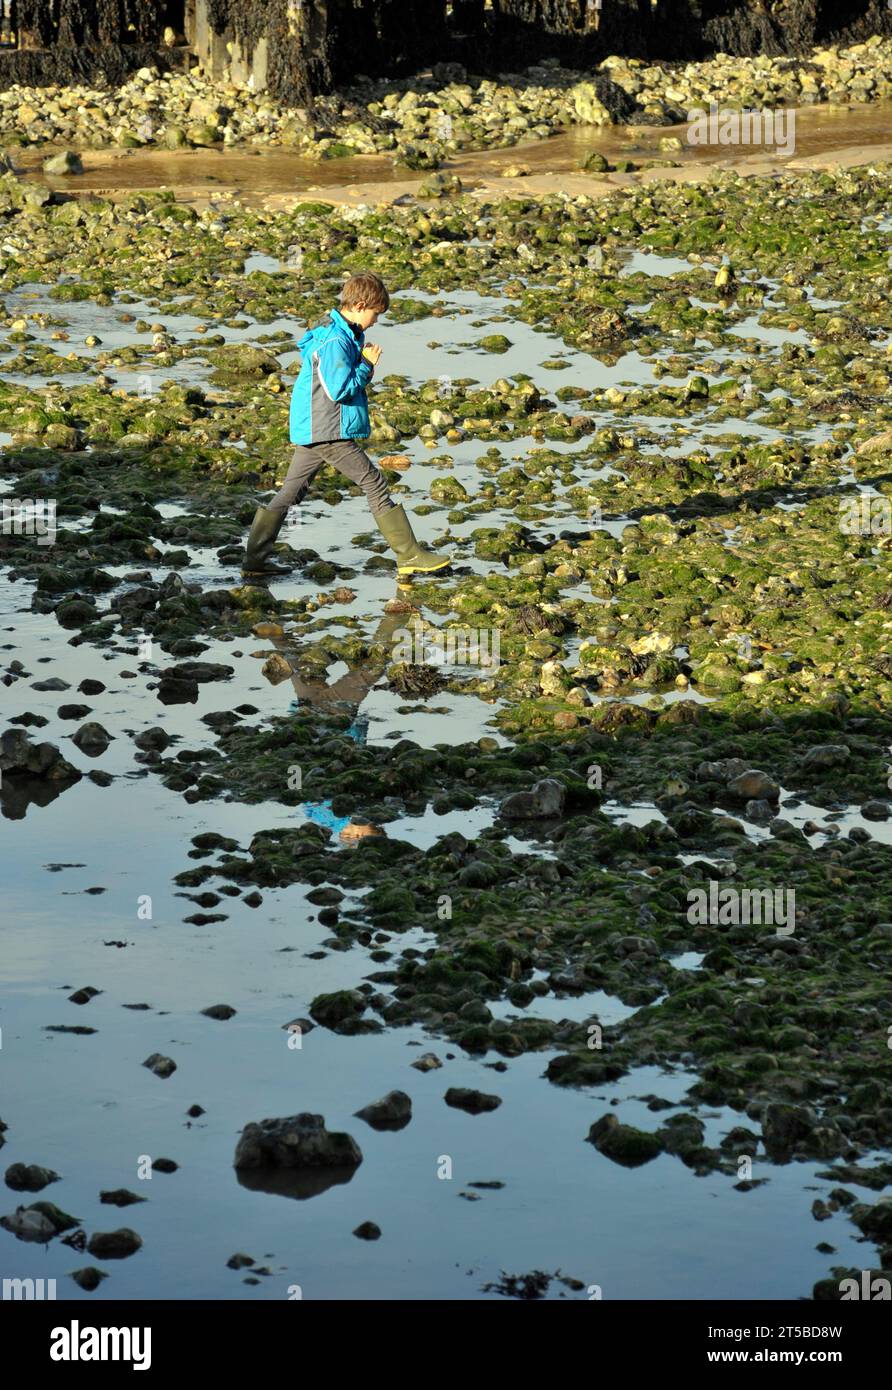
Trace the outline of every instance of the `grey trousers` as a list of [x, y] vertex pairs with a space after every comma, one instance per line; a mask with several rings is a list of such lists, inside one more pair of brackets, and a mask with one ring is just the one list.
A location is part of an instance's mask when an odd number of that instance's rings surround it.
[[290, 506], [300, 503], [306, 494], [314, 477], [327, 462], [363, 490], [374, 516], [393, 507], [385, 477], [371, 462], [366, 454], [354, 440], [339, 440], [316, 444], [296, 446], [288, 473], [279, 491], [267, 505], [268, 509], [286, 512]]

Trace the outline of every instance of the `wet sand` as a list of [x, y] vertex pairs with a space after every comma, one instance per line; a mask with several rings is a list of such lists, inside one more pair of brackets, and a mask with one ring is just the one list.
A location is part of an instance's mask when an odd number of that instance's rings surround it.
[[[444, 165], [444, 172], [457, 174], [468, 189], [486, 197], [521, 192], [544, 196], [562, 191], [600, 197], [618, 187], [656, 180], [703, 182], [717, 170], [736, 170], [741, 176], [886, 162], [892, 158], [892, 102], [850, 107], [813, 106], [797, 110], [795, 148], [790, 155], [738, 146], [687, 144], [687, 127], [577, 126], [545, 140], [457, 156]], [[405, 196], [416, 196], [429, 173], [398, 173], [390, 156], [378, 155], [317, 162], [278, 148], [248, 147], [172, 151], [148, 150], [83, 150], [84, 174], [73, 177], [46, 177], [41, 167], [46, 148], [16, 155], [17, 168], [56, 189], [113, 197], [141, 189], [171, 188], [179, 199], [201, 205], [235, 197], [245, 204], [283, 210], [303, 201], [321, 200], [344, 205], [388, 203]], [[676, 160], [672, 166], [598, 175], [580, 171], [585, 156], [598, 151], [609, 161]], [[661, 150], [659, 141], [673, 135], [682, 141], [682, 150]], [[519, 177], [505, 172], [517, 166], [530, 171]]]

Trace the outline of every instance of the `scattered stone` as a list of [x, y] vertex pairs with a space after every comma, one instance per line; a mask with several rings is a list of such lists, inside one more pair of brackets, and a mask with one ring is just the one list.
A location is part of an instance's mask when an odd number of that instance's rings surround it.
[[562, 814], [566, 796], [566, 790], [562, 783], [553, 778], [546, 778], [536, 783], [530, 791], [522, 791], [510, 794], [502, 801], [500, 811], [504, 819], [554, 819]]
[[104, 752], [113, 737], [105, 730], [103, 726], [95, 722], [88, 722], [80, 727], [72, 737], [72, 742], [83, 752], [90, 756], [97, 756]]
[[205, 1016], [217, 1020], [225, 1021], [235, 1016], [237, 1011], [231, 1006], [224, 1004], [215, 1004], [204, 1009], [200, 1012]]
[[73, 1271], [70, 1276], [83, 1290], [90, 1292], [95, 1291], [101, 1282], [108, 1277], [107, 1274], [95, 1267], [86, 1267], [79, 1270]]
[[177, 1068], [176, 1064], [173, 1060], [158, 1053], [154, 1053], [147, 1058], [142, 1065], [150, 1070], [162, 1079], [166, 1079], [170, 1077]]
[[66, 176], [83, 174], [84, 170], [81, 157], [78, 153], [71, 151], [62, 151], [44, 160], [42, 167], [44, 173], [51, 176]]
[[502, 1102], [500, 1097], [488, 1094], [469, 1088], [453, 1088], [448, 1089], [444, 1097], [446, 1104], [454, 1108], [462, 1109], [467, 1113], [474, 1115], [492, 1111], [498, 1108]]
[[327, 1131], [323, 1117], [305, 1112], [291, 1117], [266, 1119], [246, 1125], [237, 1146], [234, 1161], [235, 1169], [284, 1168], [303, 1168], [357, 1166], [362, 1162], [362, 1153], [355, 1141], [347, 1133]]
[[16, 1191], [37, 1192], [54, 1182], [59, 1180], [60, 1175], [52, 1170], [38, 1165], [28, 1165], [21, 1163], [15, 1163], [6, 1170], [5, 1179], [7, 1186]]
[[394, 1090], [377, 1100], [370, 1103], [355, 1113], [356, 1116], [363, 1119], [372, 1127], [379, 1130], [394, 1130], [403, 1128], [409, 1123], [412, 1113], [412, 1105], [410, 1097], [404, 1091]]
[[88, 1252], [97, 1258], [110, 1259], [121, 1259], [129, 1257], [141, 1248], [143, 1243], [139, 1235], [130, 1228], [121, 1228], [115, 1231], [94, 1233], [90, 1238], [87, 1245]]
[[426, 1072], [441, 1068], [443, 1064], [434, 1053], [428, 1052], [422, 1054], [414, 1061], [410, 1065], [414, 1068], [422, 1072]]
[[655, 1159], [664, 1149], [664, 1144], [659, 1135], [640, 1130], [632, 1126], [620, 1123], [616, 1115], [607, 1113], [591, 1126], [587, 1138], [604, 1156], [625, 1167], [637, 1167]]

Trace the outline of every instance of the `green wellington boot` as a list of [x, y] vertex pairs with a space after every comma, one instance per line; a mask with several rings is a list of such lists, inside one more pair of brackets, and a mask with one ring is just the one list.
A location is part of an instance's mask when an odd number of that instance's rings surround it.
[[443, 569], [451, 563], [451, 557], [439, 555], [422, 547], [416, 538], [403, 507], [399, 505], [375, 515], [376, 524], [390, 547], [396, 555], [398, 574], [425, 573]]
[[284, 575], [291, 573], [291, 566], [279, 564], [270, 559], [272, 550], [283, 524], [286, 513], [281, 510], [275, 510], [259, 507], [255, 514], [247, 542], [245, 558], [242, 567], [242, 574], [259, 576], [268, 575]]

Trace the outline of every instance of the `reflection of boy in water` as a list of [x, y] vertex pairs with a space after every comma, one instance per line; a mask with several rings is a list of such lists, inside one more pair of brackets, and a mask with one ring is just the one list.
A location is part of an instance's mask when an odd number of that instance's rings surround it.
[[[379, 679], [388, 662], [388, 654], [369, 655], [332, 683], [321, 680], [308, 680], [297, 671], [293, 672], [291, 680], [295, 695], [289, 706], [289, 712], [298, 712], [302, 706], [309, 705], [329, 713], [351, 713], [355, 717], [345, 733], [361, 747], [366, 744], [370, 716], [359, 712], [360, 705]], [[318, 803], [303, 803], [302, 808], [308, 820], [330, 828], [336, 836], [347, 826], [351, 818], [335, 816], [328, 802]], [[397, 630], [405, 625], [407, 614], [385, 614], [372, 639], [372, 644], [388, 646]]]

